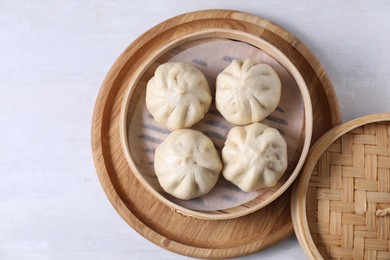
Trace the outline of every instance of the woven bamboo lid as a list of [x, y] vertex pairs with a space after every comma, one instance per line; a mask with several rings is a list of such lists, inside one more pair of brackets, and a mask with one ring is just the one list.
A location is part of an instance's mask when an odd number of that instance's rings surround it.
[[313, 259], [390, 259], [390, 243], [389, 239], [390, 219], [390, 113], [382, 113], [359, 118], [334, 128], [327, 133], [312, 147], [301, 175], [294, 188], [291, 205], [294, 228], [298, 238], [307, 255]]

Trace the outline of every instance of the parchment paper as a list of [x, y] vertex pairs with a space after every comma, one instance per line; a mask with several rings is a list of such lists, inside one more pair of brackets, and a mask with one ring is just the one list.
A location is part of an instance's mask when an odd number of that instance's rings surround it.
[[[200, 211], [221, 210], [234, 207], [251, 201], [256, 198], [256, 202], [267, 200], [277, 189], [283, 185], [293, 171], [298, 160], [303, 144], [302, 129], [304, 125], [304, 107], [301, 93], [293, 78], [284, 67], [262, 50], [245, 43], [226, 39], [203, 39], [184, 44], [165, 54], [149, 69], [137, 86], [144, 89], [136, 104], [130, 104], [135, 106], [134, 114], [128, 122], [129, 126], [128, 138], [130, 150], [136, 164], [146, 181], [166, 198], [183, 207]], [[155, 69], [159, 64], [169, 61], [182, 61], [191, 63], [204, 73], [208, 81], [213, 97], [213, 101], [205, 118], [192, 128], [201, 131], [212, 140], [219, 153], [221, 153], [228, 132], [233, 125], [225, 120], [216, 109], [214, 104], [215, 80], [218, 74], [234, 59], [245, 59], [250, 58], [256, 61], [268, 64], [275, 69], [282, 82], [282, 95], [278, 108], [262, 122], [278, 129], [287, 142], [288, 150], [289, 165], [287, 170], [276, 186], [269, 188], [264, 188], [254, 192], [244, 192], [221, 176], [217, 184], [210, 193], [198, 198], [190, 200], [180, 200], [164, 192], [159, 184], [153, 168], [154, 152], [157, 145], [163, 141], [170, 132], [170, 130], [156, 122], [148, 111], [145, 104], [145, 90], [147, 81], [152, 77]]]

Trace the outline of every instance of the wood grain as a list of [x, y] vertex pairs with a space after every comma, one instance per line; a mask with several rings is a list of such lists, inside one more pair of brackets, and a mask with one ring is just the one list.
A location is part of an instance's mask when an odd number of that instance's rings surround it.
[[292, 196], [292, 215], [295, 231], [300, 242], [309, 257], [313, 259], [364, 259], [377, 259], [389, 252], [389, 232], [390, 224], [388, 214], [390, 207], [390, 193], [389, 184], [390, 164], [386, 163], [390, 157], [390, 113], [382, 113], [356, 119], [334, 128], [324, 135], [313, 147]]
[[180, 254], [196, 257], [211, 258], [232, 257], [246, 255], [267, 247], [289, 236], [292, 232], [291, 219], [289, 209], [289, 190], [267, 207], [246, 216], [230, 220], [214, 221], [200, 220], [182, 216], [157, 200], [143, 188], [131, 172], [120, 146], [119, 115], [124, 92], [131, 78], [129, 78], [141, 64], [145, 55], [144, 49], [157, 49], [163, 46], [150, 46], [142, 44], [153, 38], [177, 33], [177, 25], [186, 24], [183, 30], [191, 30], [195, 25], [210, 28], [228, 28], [242, 31], [261, 37], [283, 52], [296, 67], [306, 82], [313, 104], [313, 141], [329, 129], [340, 122], [340, 113], [336, 97], [330, 81], [319, 62], [303, 43], [282, 28], [256, 16], [240, 12], [221, 10], [211, 10], [185, 14], [168, 20], [145, 33], [128, 47], [117, 60], [107, 75], [103, 83], [96, 102], [92, 125], [92, 147], [96, 169], [103, 188], [112, 204], [125, 221], [144, 237], [162, 247]]

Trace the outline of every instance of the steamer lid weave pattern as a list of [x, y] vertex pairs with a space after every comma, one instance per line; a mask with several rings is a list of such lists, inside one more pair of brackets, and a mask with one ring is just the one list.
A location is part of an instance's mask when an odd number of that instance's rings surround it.
[[313, 240], [319, 252], [324, 259], [334, 258], [339, 259], [390, 259], [389, 240], [390, 216], [388, 216], [390, 204], [390, 122], [379, 122], [369, 124], [356, 128], [339, 138], [327, 148], [318, 161], [310, 178], [307, 194], [306, 209], [308, 225]]

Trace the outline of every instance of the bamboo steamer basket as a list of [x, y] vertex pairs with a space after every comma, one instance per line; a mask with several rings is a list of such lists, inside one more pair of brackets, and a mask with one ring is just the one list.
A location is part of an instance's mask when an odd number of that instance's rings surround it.
[[337, 98], [331, 82], [319, 61], [303, 43], [286, 30], [260, 17], [246, 13], [226, 10], [206, 10], [181, 15], [170, 19], [148, 31], [129, 46], [116, 61], [103, 82], [97, 97], [93, 114], [91, 139], [94, 162], [101, 185], [109, 200], [120, 216], [136, 231], [148, 240], [165, 249], [184, 255], [201, 258], [229, 258], [247, 255], [266, 248], [290, 236], [293, 232], [290, 211], [290, 188], [268, 205], [250, 214], [237, 218], [215, 221], [184, 216], [160, 201], [145, 188], [134, 175], [127, 162], [121, 146], [120, 124], [121, 120], [120, 113], [125, 93], [133, 74], [143, 59], [146, 49], [158, 48], [158, 46], [143, 45], [144, 41], [177, 31], [177, 25], [186, 24], [191, 27], [193, 23], [204, 26], [230, 28], [257, 35], [282, 51], [296, 67], [306, 82], [313, 106], [313, 130], [312, 141], [317, 140], [322, 134], [341, 122], [341, 117]]
[[[145, 46], [162, 46], [153, 51], [144, 50], [147, 54], [132, 76], [125, 94], [121, 111], [121, 122], [120, 129], [122, 149], [131, 168], [133, 173], [144, 187], [158, 199], [179, 213], [195, 218], [217, 220], [236, 218], [253, 212], [267, 205], [281, 195], [294, 181], [302, 167], [310, 146], [313, 120], [311, 98], [305, 82], [297, 68], [280, 50], [260, 37], [232, 28], [218, 28], [198, 25], [194, 23], [190, 28], [188, 24], [179, 25], [174, 32], [142, 43]], [[282, 96], [277, 110], [261, 122], [276, 128], [280, 131], [287, 143], [289, 160], [287, 170], [274, 187], [265, 188], [249, 193], [245, 193], [232, 184], [224, 180], [222, 175], [210, 194], [187, 201], [177, 199], [164, 192], [155, 175], [153, 167], [154, 153], [157, 146], [171, 131], [157, 123], [148, 112], [145, 103], [145, 96], [146, 84], [153, 74], [157, 66], [168, 61], [185, 61], [190, 62], [204, 72], [207, 77], [213, 93], [216, 78], [219, 72], [234, 59], [239, 57], [243, 59], [256, 57], [258, 61], [270, 63], [273, 67], [278, 66], [280, 75], [282, 79]], [[210, 110], [200, 122], [193, 127], [208, 136], [214, 143], [220, 154], [227, 134], [233, 126], [222, 117], [213, 104]]]
[[308, 256], [312, 259], [390, 259], [390, 243], [389, 239], [390, 227], [390, 113], [382, 113], [367, 116], [356, 119], [336, 127], [328, 132], [315, 143], [311, 150], [299, 179], [294, 188], [291, 204], [291, 211], [294, 228], [300, 243]]

